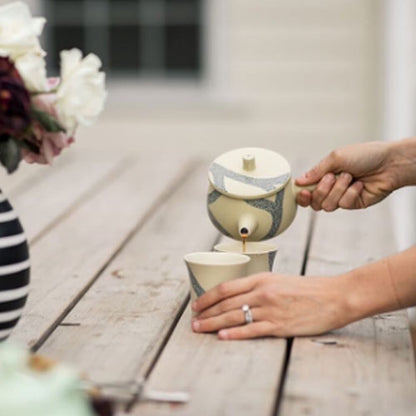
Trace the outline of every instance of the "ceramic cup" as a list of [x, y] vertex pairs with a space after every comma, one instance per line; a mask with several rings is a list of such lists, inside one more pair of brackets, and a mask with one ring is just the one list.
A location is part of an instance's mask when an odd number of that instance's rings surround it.
[[[272, 244], [257, 242], [246, 242], [246, 247], [244, 253], [246, 255], [251, 259], [247, 266], [247, 274], [249, 275], [262, 272], [267, 272], [272, 271], [274, 261], [277, 251], [277, 247]], [[231, 242], [226, 242], [215, 245], [214, 250], [218, 252], [231, 253], [242, 253], [243, 247], [242, 242], [236, 241]]]
[[223, 282], [246, 276], [247, 274], [247, 267], [250, 261], [250, 257], [237, 253], [203, 252], [196, 252], [185, 255], [184, 260], [188, 269], [191, 289], [191, 301], [193, 301], [207, 291], [212, 288]]

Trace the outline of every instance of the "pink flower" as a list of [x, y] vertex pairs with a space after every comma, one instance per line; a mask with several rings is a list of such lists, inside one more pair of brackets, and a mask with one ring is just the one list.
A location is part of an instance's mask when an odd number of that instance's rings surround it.
[[[22, 150], [22, 156], [25, 161], [29, 163], [49, 164], [50, 166], [53, 162], [53, 159], [61, 153], [63, 149], [67, 147], [74, 142], [74, 138], [66, 133], [64, 132], [49, 132], [39, 123], [34, 121], [32, 125], [33, 136], [32, 136], [31, 140], [39, 149], [39, 153], [32, 152], [24, 147]], [[32, 104], [39, 110], [45, 112], [58, 121], [58, 116], [56, 108], [56, 94], [51, 92], [33, 97]], [[53, 87], [56, 85], [56, 80], [50, 80], [50, 86]]]
[[0, 135], [10, 135], [16, 138], [20, 138], [24, 132], [30, 125], [31, 121], [30, 110], [30, 97], [21, 77], [14, 65], [12, 61], [8, 58], [0, 56]]

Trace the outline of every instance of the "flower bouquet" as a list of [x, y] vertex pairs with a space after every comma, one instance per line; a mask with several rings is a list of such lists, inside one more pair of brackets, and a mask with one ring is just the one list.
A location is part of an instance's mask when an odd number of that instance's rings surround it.
[[13, 2], [0, 7], [0, 162], [10, 174], [17, 169], [22, 158], [30, 163], [52, 164], [53, 158], [74, 141], [74, 135], [78, 125], [89, 125], [93, 123], [103, 108], [106, 96], [105, 85], [105, 74], [100, 72], [101, 62], [96, 55], [90, 54], [83, 58], [82, 53], [77, 49], [67, 50], [60, 52], [60, 78], [47, 78], [45, 54], [40, 45], [39, 38], [46, 20], [41, 17], [33, 18], [26, 3], [20, 2]]
[[[27, 5], [21, 2], [14, 2], [0, 7], [0, 162], [10, 174], [17, 169], [22, 158], [29, 163], [51, 164], [54, 158], [74, 141], [74, 135], [78, 125], [90, 125], [102, 110], [106, 96], [104, 72], [100, 72], [101, 62], [97, 56], [90, 54], [84, 58], [78, 48], [61, 52], [60, 76], [56, 78], [47, 78], [45, 54], [40, 45], [39, 38], [45, 23], [44, 18], [33, 18]], [[17, 214], [0, 189], [0, 273], [1, 277], [0, 292], [0, 343], [8, 338], [19, 320], [29, 295], [30, 275], [29, 245]], [[47, 375], [43, 380], [27, 366], [25, 360], [15, 359], [23, 356], [17, 351], [15, 356], [6, 353], [5, 359], [18, 365], [16, 374], [12, 374], [18, 390], [11, 385], [0, 387], [1, 392], [16, 390], [14, 394], [2, 394], [0, 415], [41, 414], [75, 414], [92, 415], [89, 405], [73, 379], [76, 390], [64, 379], [62, 392], [56, 389], [56, 372], [49, 376], [55, 384], [48, 387], [43, 381], [47, 382]], [[25, 384], [33, 382], [38, 384], [25, 389]], [[27, 397], [33, 397], [33, 402], [27, 401]], [[21, 392], [25, 400], [20, 399]]]

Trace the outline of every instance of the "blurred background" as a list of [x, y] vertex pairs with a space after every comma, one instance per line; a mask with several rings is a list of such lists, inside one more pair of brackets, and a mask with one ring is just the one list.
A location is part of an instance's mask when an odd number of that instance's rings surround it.
[[[86, 130], [86, 134], [99, 140], [103, 146], [123, 145], [141, 151], [144, 147], [166, 145], [181, 146], [214, 155], [227, 148], [249, 144], [272, 146], [283, 153], [303, 154], [317, 156], [339, 144], [379, 138], [381, 134], [380, 117], [380, 80], [383, 2], [371, 0], [263, 0], [259, 2], [251, 0], [30, 0], [33, 14], [46, 16], [48, 22], [44, 29], [43, 45], [48, 54], [50, 74], [59, 66], [59, 50], [77, 46], [86, 53], [93, 52], [100, 56], [108, 76], [109, 98], [105, 114], [93, 130]], [[85, 145], [89, 139], [78, 140]]]
[[[414, 135], [415, 115], [415, 52], [416, 0], [77, 0], [27, 0], [34, 15], [44, 15], [48, 20], [43, 37], [50, 73], [55, 73], [59, 63], [58, 50], [77, 46], [86, 53], [94, 52], [101, 57], [108, 79], [109, 98], [105, 112], [96, 125], [78, 132], [76, 145], [92, 151], [125, 149], [139, 153], [152, 149], [168, 152], [195, 152], [209, 159], [228, 149], [247, 145], [264, 146], [280, 152], [292, 162], [299, 159], [306, 161], [295, 174], [307, 169], [334, 148], [344, 144], [369, 140], [393, 140]], [[400, 248], [416, 242], [416, 198], [413, 188], [399, 192], [393, 200]]]

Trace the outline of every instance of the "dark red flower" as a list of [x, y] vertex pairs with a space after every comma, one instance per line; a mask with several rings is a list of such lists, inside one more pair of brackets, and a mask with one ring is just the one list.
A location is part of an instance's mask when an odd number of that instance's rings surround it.
[[21, 137], [30, 125], [31, 121], [30, 108], [30, 96], [19, 74], [12, 61], [6, 57], [0, 57], [0, 136], [11, 136], [17, 139]]

